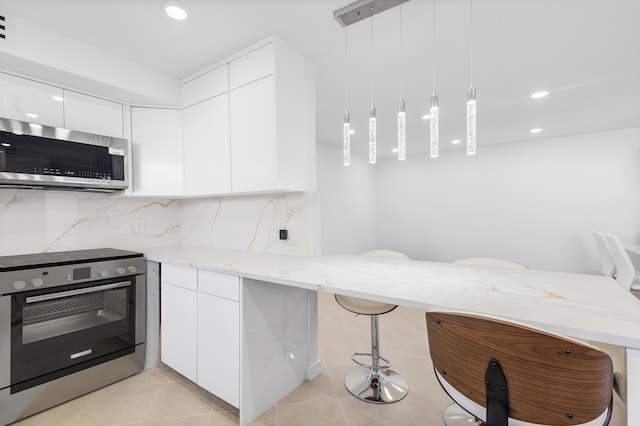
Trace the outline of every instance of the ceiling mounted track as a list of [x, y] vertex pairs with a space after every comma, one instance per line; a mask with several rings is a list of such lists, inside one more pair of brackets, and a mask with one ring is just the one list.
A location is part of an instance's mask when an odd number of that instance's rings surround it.
[[334, 18], [344, 27], [368, 18], [389, 9], [406, 2], [410, 0], [359, 0], [353, 3], [335, 11], [334, 12]]

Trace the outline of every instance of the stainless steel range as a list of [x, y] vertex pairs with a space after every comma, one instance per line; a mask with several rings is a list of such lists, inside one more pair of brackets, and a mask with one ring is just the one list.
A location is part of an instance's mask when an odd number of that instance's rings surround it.
[[86, 250], [0, 257], [0, 424], [4, 425], [142, 371], [145, 359], [146, 317], [146, 263], [142, 253], [111, 249]]

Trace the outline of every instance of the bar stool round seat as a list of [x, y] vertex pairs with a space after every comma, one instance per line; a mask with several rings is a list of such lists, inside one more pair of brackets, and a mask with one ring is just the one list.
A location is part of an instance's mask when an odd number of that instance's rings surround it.
[[[391, 363], [379, 354], [378, 316], [390, 312], [395, 309], [398, 305], [381, 302], [372, 301], [349, 296], [335, 295], [336, 302], [345, 309], [359, 315], [369, 315], [371, 320], [371, 353], [353, 353], [352, 360], [360, 366], [345, 376], [345, 386], [350, 393], [363, 401], [380, 404], [396, 402], [405, 397], [408, 392], [408, 384], [403, 377], [391, 369]], [[409, 259], [405, 254], [387, 250], [378, 250], [366, 253], [362, 255], [382, 259]], [[370, 364], [357, 360], [362, 357], [370, 358]]]

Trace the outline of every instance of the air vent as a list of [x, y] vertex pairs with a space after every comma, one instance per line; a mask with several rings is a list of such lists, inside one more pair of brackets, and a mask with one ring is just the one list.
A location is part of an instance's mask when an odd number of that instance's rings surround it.
[[15, 48], [15, 21], [2, 11], [0, 11], [0, 48], [5, 48], [11, 49]]
[[0, 13], [0, 40], [6, 40], [6, 31], [7, 33], [6, 26], [7, 26], [6, 21], [6, 16], [4, 13]]

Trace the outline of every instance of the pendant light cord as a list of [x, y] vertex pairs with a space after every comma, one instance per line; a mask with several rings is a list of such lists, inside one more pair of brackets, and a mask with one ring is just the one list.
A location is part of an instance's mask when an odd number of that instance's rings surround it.
[[344, 30], [344, 43], [345, 47], [344, 66], [344, 76], [345, 96], [345, 114], [348, 110], [348, 62], [347, 39], [347, 28], [345, 25]]
[[433, 70], [433, 90], [435, 93], [436, 77], [436, 23], [436, 0], [433, 0], [433, 56], [432, 54], [433, 60], [432, 66]]
[[404, 67], [403, 44], [403, 6], [404, 5], [400, 4], [400, 71], [401, 93], [401, 98], [403, 98], [404, 92], [404, 80], [403, 76], [404, 72]]
[[473, 0], [470, 0], [470, 85], [473, 86]]
[[373, 14], [370, 19], [370, 26], [371, 36], [370, 45], [371, 49], [370, 58], [370, 86], [371, 100], [372, 106], [374, 103], [374, 89], [373, 64], [374, 60], [373, 59], [374, 53], [373, 30]]

